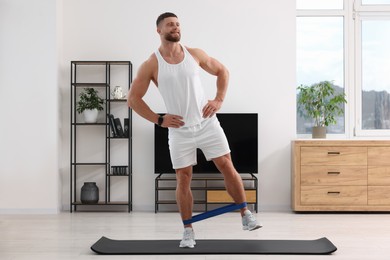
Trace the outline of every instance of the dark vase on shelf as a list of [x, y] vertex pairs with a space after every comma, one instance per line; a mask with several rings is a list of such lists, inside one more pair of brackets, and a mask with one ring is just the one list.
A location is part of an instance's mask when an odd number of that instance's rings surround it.
[[87, 204], [94, 204], [98, 202], [99, 200], [99, 189], [96, 184], [96, 182], [85, 182], [81, 189], [81, 193], [80, 198], [82, 203]]

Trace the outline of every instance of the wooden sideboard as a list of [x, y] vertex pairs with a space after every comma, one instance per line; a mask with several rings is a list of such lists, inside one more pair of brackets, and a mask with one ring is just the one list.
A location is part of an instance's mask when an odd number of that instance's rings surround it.
[[390, 211], [390, 141], [376, 140], [296, 140], [292, 142], [292, 210], [297, 211]]

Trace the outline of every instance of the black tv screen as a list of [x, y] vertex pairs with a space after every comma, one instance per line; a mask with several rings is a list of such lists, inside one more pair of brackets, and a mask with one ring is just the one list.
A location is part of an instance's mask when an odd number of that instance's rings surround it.
[[[257, 113], [218, 113], [217, 116], [226, 135], [230, 146], [232, 160], [235, 167], [239, 173], [258, 173], [258, 117]], [[175, 173], [175, 171], [172, 167], [169, 150], [168, 139], [168, 129], [155, 125], [154, 137], [155, 159], [155, 174], [166, 173]], [[197, 164], [193, 168], [193, 173], [219, 173], [219, 172], [212, 161], [207, 161], [199, 148], [197, 151]]]

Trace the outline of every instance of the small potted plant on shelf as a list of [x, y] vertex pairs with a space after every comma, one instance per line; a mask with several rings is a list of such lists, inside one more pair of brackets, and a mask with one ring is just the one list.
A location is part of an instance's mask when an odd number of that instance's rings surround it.
[[79, 114], [83, 114], [85, 124], [86, 123], [95, 123], [97, 122], [98, 112], [103, 110], [104, 99], [98, 96], [98, 91], [93, 88], [85, 88], [83, 89], [85, 90], [80, 93], [80, 99], [77, 105], [77, 109], [76, 109]]
[[314, 125], [312, 131], [312, 138], [326, 138], [326, 127], [332, 124], [336, 124], [337, 122], [335, 117], [343, 114], [344, 111], [342, 105], [347, 102], [345, 98], [345, 93], [335, 94], [335, 88], [332, 82], [328, 81], [324, 81], [308, 86], [301, 85], [297, 88], [299, 91], [297, 103], [300, 115], [308, 119], [314, 119]]

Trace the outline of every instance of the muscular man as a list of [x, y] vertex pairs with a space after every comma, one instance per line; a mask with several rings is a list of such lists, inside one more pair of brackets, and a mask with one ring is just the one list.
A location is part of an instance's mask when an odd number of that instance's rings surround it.
[[[246, 198], [241, 177], [235, 169], [231, 160], [229, 146], [225, 135], [215, 114], [221, 107], [226, 94], [229, 76], [228, 70], [217, 60], [209, 56], [202, 49], [189, 48], [180, 44], [181, 33], [180, 24], [176, 15], [172, 13], [163, 13], [158, 18], [156, 22], [158, 33], [161, 39], [161, 46], [140, 67], [136, 77], [133, 82], [128, 97], [128, 105], [141, 116], [150, 121], [163, 127], [169, 128], [169, 146], [171, 158], [177, 181], [176, 196], [177, 203], [182, 219], [186, 220], [192, 218], [193, 199], [191, 190], [192, 168], [196, 163], [196, 149], [200, 147], [207, 160], [212, 160], [223, 175], [227, 191], [237, 204], [245, 202]], [[148, 89], [151, 81], [157, 86], [163, 98], [168, 113], [161, 117], [151, 110], [149, 106], [144, 102], [143, 98]], [[217, 77], [216, 83], [217, 89], [215, 98], [211, 100], [206, 99], [200, 79], [200, 68]], [[246, 207], [241, 209], [242, 222], [244, 230], [254, 230], [260, 227], [251, 212]], [[184, 225], [184, 232], [180, 247], [188, 247], [193, 248], [196, 244], [192, 225]]]

